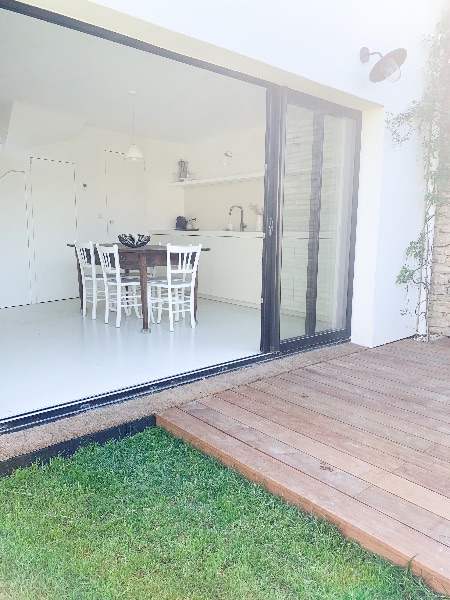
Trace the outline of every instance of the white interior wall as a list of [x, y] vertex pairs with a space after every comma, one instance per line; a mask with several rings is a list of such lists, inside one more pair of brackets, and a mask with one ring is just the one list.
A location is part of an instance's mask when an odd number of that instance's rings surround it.
[[[105, 159], [105, 150], [115, 152], [124, 152], [131, 142], [128, 136], [122, 135], [117, 132], [86, 128], [78, 137], [69, 142], [34, 148], [33, 153], [42, 157], [57, 158], [61, 160], [73, 160], [76, 165], [77, 191], [77, 201], [79, 205], [79, 235], [103, 235], [106, 229]], [[182, 151], [180, 144], [158, 140], [143, 139], [136, 137], [136, 143], [141, 147], [145, 157], [146, 189], [150, 226], [160, 228], [172, 226], [173, 219], [183, 208], [183, 199], [178, 190], [170, 187], [172, 173]], [[98, 217], [93, 220], [92, 215]], [[97, 221], [95, 226], [93, 221]]]
[[[6, 207], [21, 211], [14, 224], [6, 217], [0, 223], [1, 238], [8, 242], [7, 233], [22, 216], [23, 223], [20, 232], [23, 237], [20, 256], [25, 267], [17, 270], [23, 275], [24, 282], [13, 298], [1, 298], [1, 304], [7, 306], [35, 302], [36, 265], [41, 258], [39, 248], [35, 253], [34, 240], [33, 206], [36, 201], [37, 185], [29, 165], [40, 164], [50, 168], [68, 164], [73, 165], [74, 175], [66, 186], [67, 192], [75, 202], [67, 217], [75, 228], [64, 243], [69, 243], [74, 239], [113, 242], [120, 227], [120, 217], [127, 222], [126, 216], [140, 214], [140, 231], [173, 229], [177, 215], [196, 216], [202, 229], [217, 230], [224, 229], [229, 220], [228, 211], [232, 204], [243, 204], [248, 231], [255, 231], [256, 218], [249, 208], [249, 202], [263, 206], [264, 194], [263, 177], [256, 181], [241, 182], [187, 189], [171, 186], [179, 158], [189, 160], [198, 177], [208, 178], [264, 171], [264, 127], [184, 144], [140, 138], [135, 139], [145, 154], [145, 169], [139, 164], [139, 172], [130, 171], [126, 176], [139, 177], [139, 181], [133, 179], [132, 186], [124, 185], [119, 174], [120, 158], [130, 142], [129, 136], [86, 126], [74, 139], [25, 147], [20, 150], [0, 149], [0, 175], [11, 168], [22, 172], [10, 174], [0, 181], [0, 199]], [[56, 183], [53, 177], [39, 179], [39, 205], [50, 221], [55, 212], [51, 205]], [[222, 165], [225, 150], [234, 154], [229, 165]], [[232, 216], [237, 230], [239, 225], [239, 212], [235, 211]], [[62, 224], [54, 217], [53, 226], [60, 232]], [[123, 196], [127, 204], [125, 214], [120, 204]], [[48, 185], [48, 206], [45, 205], [45, 185]], [[11, 203], [10, 187], [14, 186], [14, 202]], [[114, 197], [121, 207], [114, 212]], [[145, 203], [145, 207], [138, 207], [140, 197]]]
[[[66, 212], [73, 227], [64, 222], [65, 231], [70, 231], [70, 235], [63, 234], [64, 244], [75, 240], [109, 241], [107, 224], [108, 216], [106, 194], [105, 151], [122, 153], [130, 143], [128, 136], [87, 127], [81, 134], [69, 141], [24, 148], [20, 151], [0, 150], [0, 176], [12, 169], [20, 172], [7, 174], [0, 181], [0, 204], [3, 216], [0, 220], [0, 247], [4, 253], [9, 251], [11, 241], [9, 233], [14, 230], [16, 260], [8, 264], [4, 261], [0, 274], [1, 280], [6, 282], [11, 266], [16, 274], [14, 286], [6, 293], [3, 285], [0, 301], [0, 307], [39, 301], [40, 297], [36, 295], [37, 269], [43, 253], [48, 252], [42, 246], [49, 235], [57, 238], [63, 227], [61, 219]], [[163, 229], [172, 228], [176, 216], [184, 212], [184, 200], [181, 190], [170, 187], [171, 177], [175, 166], [182, 152], [182, 145], [171, 142], [137, 139], [146, 156], [145, 182], [142, 201], [146, 204], [143, 214], [147, 213], [147, 222], [141, 222], [141, 232], [146, 232], [149, 228]], [[57, 188], [57, 183], [51, 175], [40, 177], [38, 183], [30, 165], [39, 164], [50, 166], [70, 164], [74, 174], [67, 178], [64, 187], [64, 192], [73, 198], [71, 211], [63, 211], [58, 221], [58, 212], [52, 204]], [[77, 295], [76, 274], [74, 269], [73, 282], [61, 297]], [[70, 251], [69, 264], [75, 264]], [[45, 232], [41, 230], [47, 221], [48, 225]], [[39, 215], [34, 210], [39, 202]], [[130, 213], [139, 212], [129, 206]], [[54, 252], [62, 253], [56, 247]]]
[[[106, 211], [105, 164], [105, 151], [124, 152], [130, 143], [130, 139], [126, 136], [110, 131], [101, 130], [87, 127], [75, 138], [69, 141], [25, 148], [20, 151], [12, 152], [0, 149], [0, 176], [12, 164], [15, 168], [25, 170], [29, 179], [29, 157], [34, 157], [73, 162], [75, 166], [75, 178], [77, 205], [78, 233], [79, 239], [107, 240]], [[148, 206], [149, 223], [143, 224], [143, 228], [161, 229], [173, 227], [174, 216], [183, 213], [183, 194], [179, 189], [171, 188], [172, 174], [182, 152], [182, 145], [171, 142], [136, 138], [144, 153], [146, 162], [146, 194]]]
[[239, 231], [240, 221], [240, 210], [235, 208], [229, 216], [230, 208], [235, 205], [242, 206], [244, 223], [248, 226], [244, 231], [256, 231], [256, 216], [249, 207], [250, 203], [263, 207], [264, 201], [264, 181], [262, 177], [257, 180], [214, 185], [201, 186], [196, 188], [185, 189], [185, 214], [188, 219], [195, 217], [201, 230], [218, 231], [226, 229], [231, 221], [234, 231]]
[[[226, 135], [210, 137], [185, 144], [186, 159], [189, 163], [189, 169], [193, 171], [197, 179], [223, 177], [229, 175], [262, 172], [264, 168], [265, 158], [265, 122], [259, 127], [237, 132], [231, 132]], [[229, 165], [224, 165], [222, 161], [226, 151], [231, 152], [233, 156], [229, 161]]]
[[[3, 258], [1, 267], [0, 300], [0, 308], [25, 303], [31, 303], [32, 293], [29, 277], [18, 278], [17, 273], [29, 273], [30, 267], [30, 251], [28, 241], [28, 220], [26, 198], [26, 180], [25, 173], [20, 170], [22, 166], [19, 161], [15, 161], [13, 156], [7, 160], [2, 161], [0, 175], [0, 254]], [[7, 259], [13, 252], [14, 260]]]
[[[265, 152], [265, 127], [261, 126], [257, 128], [204, 139], [184, 145], [184, 157], [189, 163], [189, 169], [193, 171], [197, 179], [222, 177], [264, 172]], [[199, 228], [206, 230], [223, 230], [230, 220], [229, 212], [231, 205], [241, 205], [244, 210], [244, 221], [247, 225], [247, 231], [256, 231], [256, 217], [249, 207], [249, 204], [256, 204], [262, 207], [264, 203], [264, 183], [262, 177], [257, 180], [184, 188], [185, 214], [187, 218], [197, 217]], [[234, 210], [231, 217], [235, 229], [239, 231], [240, 214], [239, 210]], [[233, 154], [227, 166], [223, 164], [224, 152]]]

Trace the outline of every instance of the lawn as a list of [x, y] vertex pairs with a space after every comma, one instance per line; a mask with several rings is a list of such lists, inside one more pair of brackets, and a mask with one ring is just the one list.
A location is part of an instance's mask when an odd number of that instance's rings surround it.
[[70, 459], [55, 459], [48, 465], [19, 470], [0, 481], [0, 599], [25, 600], [97, 600], [198, 599], [251, 600], [255, 599], [354, 600], [434, 599], [441, 598], [405, 569], [398, 568], [360, 548], [356, 543], [342, 538], [334, 527], [289, 505], [158, 428], [121, 441], [83, 448]]

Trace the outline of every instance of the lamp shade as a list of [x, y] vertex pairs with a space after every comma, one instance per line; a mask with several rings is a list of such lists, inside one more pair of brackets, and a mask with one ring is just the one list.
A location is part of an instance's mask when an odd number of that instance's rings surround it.
[[132, 144], [126, 151], [124, 157], [125, 160], [130, 161], [135, 161], [144, 160], [144, 155], [143, 153], [136, 144]]
[[401, 72], [400, 68], [406, 59], [407, 55], [407, 51], [403, 48], [399, 48], [381, 57], [370, 72], [369, 77], [370, 81], [375, 83], [380, 81], [387, 80], [391, 82], [395, 82], [399, 80], [401, 76]]
[[401, 78], [401, 71], [399, 66], [394, 59], [390, 58], [389, 59], [383, 60], [379, 67], [382, 74], [384, 75], [385, 79], [393, 83], [397, 81]]

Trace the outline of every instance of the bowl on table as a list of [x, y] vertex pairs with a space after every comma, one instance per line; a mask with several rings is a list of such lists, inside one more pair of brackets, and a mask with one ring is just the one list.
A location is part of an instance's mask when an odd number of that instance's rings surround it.
[[119, 234], [118, 237], [119, 241], [125, 246], [133, 248], [136, 248], [144, 246], [150, 241], [150, 236], [142, 234]]

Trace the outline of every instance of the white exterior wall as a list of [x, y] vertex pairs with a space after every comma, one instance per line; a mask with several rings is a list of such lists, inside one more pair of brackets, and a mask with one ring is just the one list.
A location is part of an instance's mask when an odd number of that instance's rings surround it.
[[[425, 79], [424, 73], [428, 52], [423, 36], [433, 33], [446, 0], [407, 0], [370, 2], [366, 0], [319, 0], [301, 3], [296, 0], [230, 0], [220, 4], [206, 0], [168, 0], [164, 2], [153, 0], [104, 0], [94, 3], [79, 1], [34, 0], [29, 3], [118, 31], [180, 53], [251, 74], [356, 108], [363, 110], [363, 121], [360, 186], [355, 267], [352, 337], [354, 342], [370, 347], [412, 335], [414, 328], [414, 318], [401, 317], [400, 310], [405, 307], [405, 290], [393, 283], [404, 259], [404, 251], [409, 241], [417, 236], [421, 224], [423, 208], [417, 144], [413, 142], [394, 150], [384, 126], [385, 111], [399, 112], [421, 96]], [[363, 46], [384, 53], [399, 47], [407, 48], [408, 57], [402, 69], [402, 78], [397, 84], [369, 82], [368, 75], [377, 57], [364, 66], [359, 62], [359, 49]], [[143, 20], [139, 21], [126, 17], [125, 13]], [[111, 8], [124, 14], [102, 8]]]

